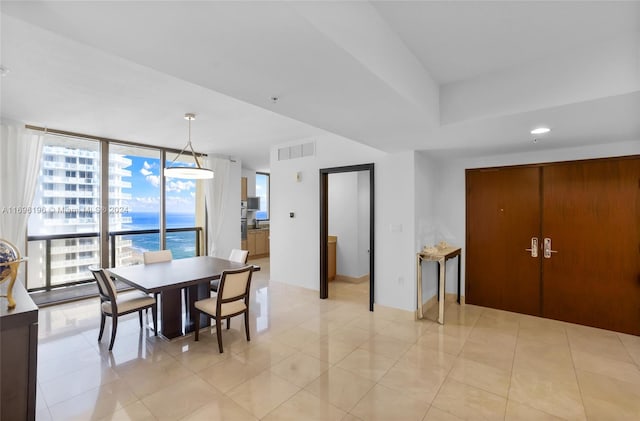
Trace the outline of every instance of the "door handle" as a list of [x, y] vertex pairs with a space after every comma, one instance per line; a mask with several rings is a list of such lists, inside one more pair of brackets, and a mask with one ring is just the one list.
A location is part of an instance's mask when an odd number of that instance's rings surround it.
[[543, 241], [544, 247], [544, 258], [548, 258], [547, 259], [551, 258], [552, 253], [557, 253], [557, 251], [551, 249], [551, 238], [544, 238], [544, 243]]
[[532, 258], [533, 257], [538, 257], [538, 239], [537, 237], [533, 237], [532, 236], [530, 245], [531, 244], [530, 248], [524, 250], [531, 252], [530, 253]]

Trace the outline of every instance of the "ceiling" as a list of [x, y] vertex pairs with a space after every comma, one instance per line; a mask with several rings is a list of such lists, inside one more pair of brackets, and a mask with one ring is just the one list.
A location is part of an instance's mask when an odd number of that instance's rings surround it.
[[[424, 150], [453, 155], [510, 152], [640, 140], [640, 1], [504, 2], [400, 2], [290, 2], [58, 1], [1, 1], [1, 64], [10, 71], [0, 79], [2, 116], [30, 124], [141, 143], [182, 148], [187, 137], [186, 111], [198, 114], [192, 125], [192, 140], [196, 150], [240, 158], [247, 169], [268, 170], [271, 145], [331, 132], [385, 151]], [[534, 143], [529, 131], [540, 124], [553, 129]]]

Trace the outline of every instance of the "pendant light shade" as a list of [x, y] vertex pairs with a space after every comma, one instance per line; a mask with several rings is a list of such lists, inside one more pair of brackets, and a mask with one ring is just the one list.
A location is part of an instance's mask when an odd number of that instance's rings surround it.
[[[188, 121], [188, 125], [189, 129], [188, 134], [188, 142], [175, 159], [165, 168], [164, 173], [165, 177], [169, 177], [189, 179], [210, 179], [214, 177], [214, 174], [212, 170], [204, 168], [201, 166], [197, 155], [193, 149], [191, 141], [191, 121], [195, 119], [195, 114], [191, 113], [187, 113], [184, 118]], [[178, 160], [187, 149], [191, 150], [191, 154], [196, 164], [196, 167], [180, 166], [175, 165]]]

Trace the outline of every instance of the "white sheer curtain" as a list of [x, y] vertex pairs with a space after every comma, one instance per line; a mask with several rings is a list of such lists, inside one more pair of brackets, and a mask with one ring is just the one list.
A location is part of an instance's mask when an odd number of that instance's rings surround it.
[[0, 137], [0, 237], [9, 241], [19, 248], [20, 252], [25, 256], [27, 249], [26, 241], [28, 219], [37, 185], [44, 136], [42, 132], [26, 129], [22, 123], [2, 121]]
[[[205, 198], [208, 216], [208, 230], [207, 234], [208, 250], [208, 254], [212, 256], [216, 256], [225, 210], [225, 202], [224, 198], [228, 181], [230, 169], [230, 161], [227, 159], [213, 157], [209, 156], [205, 161], [204, 166], [214, 171], [214, 179], [205, 182]], [[227, 256], [218, 256], [222, 258]]]

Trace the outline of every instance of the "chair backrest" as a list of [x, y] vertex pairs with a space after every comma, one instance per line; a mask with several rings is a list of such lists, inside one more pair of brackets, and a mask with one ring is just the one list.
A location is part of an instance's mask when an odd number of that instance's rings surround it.
[[158, 251], [148, 251], [143, 253], [144, 264], [150, 264], [154, 263], [167, 262], [172, 260], [172, 254], [171, 250], [162, 250]]
[[113, 282], [104, 269], [97, 267], [90, 267], [89, 269], [92, 273], [97, 282], [98, 287], [101, 301], [110, 301], [115, 302], [117, 295], [117, 290]]
[[234, 301], [244, 298], [248, 308], [248, 301], [253, 268], [253, 266], [248, 266], [243, 268], [232, 270], [227, 270], [222, 272], [218, 289], [218, 306], [222, 303]]
[[247, 261], [249, 252], [248, 250], [232, 249], [228, 260], [236, 262], [245, 264]]

